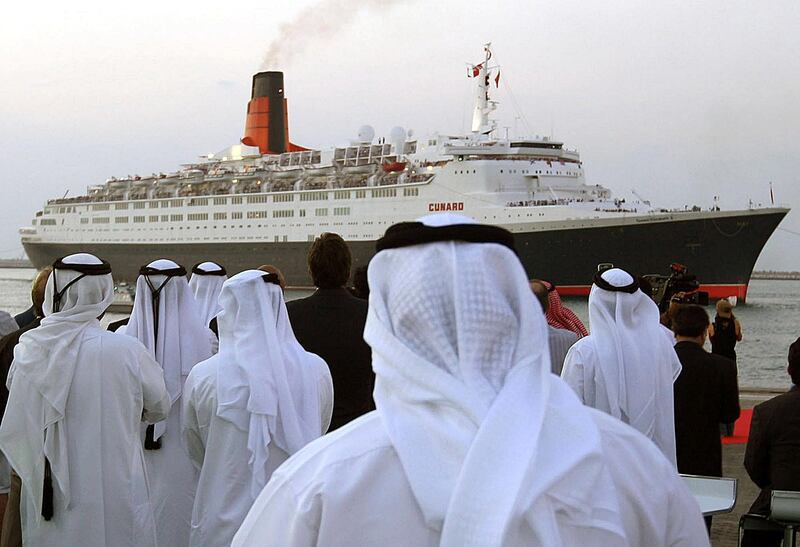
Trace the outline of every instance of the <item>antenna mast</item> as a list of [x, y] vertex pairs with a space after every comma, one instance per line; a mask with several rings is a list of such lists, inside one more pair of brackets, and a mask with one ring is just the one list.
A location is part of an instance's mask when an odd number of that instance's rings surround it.
[[476, 65], [470, 65], [471, 71], [470, 76], [476, 79], [472, 125], [472, 133], [476, 135], [487, 135], [496, 129], [496, 122], [489, 117], [490, 113], [496, 109], [497, 102], [490, 99], [489, 93], [492, 70], [497, 67], [490, 67], [489, 62], [492, 56], [491, 49], [491, 43], [485, 43], [484, 48], [485, 56], [484, 61]]

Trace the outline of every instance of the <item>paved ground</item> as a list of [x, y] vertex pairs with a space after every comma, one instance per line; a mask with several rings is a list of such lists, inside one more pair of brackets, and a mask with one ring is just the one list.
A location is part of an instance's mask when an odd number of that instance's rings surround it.
[[[737, 545], [738, 520], [741, 515], [746, 513], [759, 491], [749, 478], [743, 464], [746, 444], [737, 444], [735, 445], [723, 445], [723, 472], [725, 476], [738, 478], [738, 486], [737, 503], [732, 513], [728, 514], [715, 516], [713, 520], [711, 536], [713, 547], [732, 547]], [[742, 408], [752, 408], [757, 403], [772, 397], [777, 393], [757, 393], [743, 392], [740, 398]]]

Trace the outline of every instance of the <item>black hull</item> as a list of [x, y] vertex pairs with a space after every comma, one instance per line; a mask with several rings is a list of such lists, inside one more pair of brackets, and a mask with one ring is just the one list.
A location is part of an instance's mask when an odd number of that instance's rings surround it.
[[[637, 273], [667, 273], [669, 264], [675, 262], [685, 263], [714, 297], [735, 295], [744, 300], [749, 279], [758, 256], [771, 235], [788, 211], [780, 209], [711, 218], [676, 219], [660, 222], [628, 223], [614, 226], [521, 232], [515, 233], [517, 250], [529, 276], [552, 280], [567, 294], [585, 294], [598, 263], [609, 262]], [[309, 242], [270, 242], [151, 244], [69, 244], [24, 242], [25, 249], [33, 265], [40, 268], [65, 255], [78, 252], [91, 252], [111, 262], [116, 280], [133, 281], [136, 277], [140, 266], [158, 258], [169, 258], [187, 266], [207, 260], [223, 263], [230, 274], [269, 263], [278, 266], [284, 273], [290, 286], [311, 286], [306, 263]], [[374, 253], [374, 241], [351, 241], [350, 246], [354, 256], [354, 266], [366, 264]]]

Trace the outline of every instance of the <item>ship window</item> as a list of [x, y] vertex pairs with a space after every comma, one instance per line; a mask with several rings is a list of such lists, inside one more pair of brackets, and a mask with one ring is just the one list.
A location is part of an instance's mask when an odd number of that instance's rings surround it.
[[315, 211], [315, 215], [318, 216], [327, 216], [328, 214], [328, 209], [326, 208], [317, 208]]
[[247, 196], [247, 203], [266, 203], [269, 196], [265, 195], [256, 195], [254, 196]]
[[[242, 196], [232, 197], [232, 204], [242, 204]], [[239, 218], [241, 218], [240, 216]]]
[[301, 217], [305, 217], [306, 215], [306, 210], [302, 209], [300, 210], [299, 211], [299, 216]]
[[203, 206], [208, 205], [208, 199], [206, 198], [192, 198], [191, 200], [190, 198], [188, 205], [191, 206]]
[[115, 223], [128, 223], [129, 219], [127, 216], [125, 217], [115, 217]]
[[216, 212], [218, 213], [214, 213], [214, 220], [227, 220], [227, 213], [225, 212]]
[[500, 171], [500, 173], [503, 173], [504, 172], [502, 168]]
[[227, 198], [223, 197], [215, 197], [213, 200], [214, 205], [223, 205], [227, 204]]
[[48, 225], [46, 226], [52, 225], [56, 225], [56, 220], [54, 219], [48, 219], [46, 218], [41, 220], [40, 225]]
[[161, 222], [168, 222], [169, 220], [169, 215], [161, 215]]
[[349, 199], [350, 197], [350, 193], [349, 191], [345, 191], [339, 190], [341, 191], [335, 191], [334, 194], [334, 199]]
[[350, 215], [350, 207], [338, 207], [334, 208], [334, 216], [341, 216]]
[[248, 211], [247, 214], [247, 218], [250, 219], [267, 218], [268, 214], [268, 211], [262, 211], [264, 210], [260, 211]]
[[148, 202], [148, 207], [151, 208], [157, 208], [159, 207], [159, 203], [156, 201], [152, 201]]
[[287, 242], [288, 240], [288, 236], [284, 235], [283, 238], [283, 242]]
[[279, 242], [279, 236], [275, 235], [274, 238], [274, 242]]
[[136, 223], [141, 223], [145, 222], [145, 216], [134, 216], [133, 218], [133, 222]]
[[[104, 211], [109, 210], [109, 205], [107, 204], [96, 204], [92, 206], [92, 210], [95, 211]], [[45, 212], [49, 212], [51, 211], [47, 211]]]
[[361, 198], [365, 198], [366, 196], [366, 190], [356, 190], [355, 193], [355, 197], [359, 199]]
[[419, 192], [419, 188], [404, 188], [403, 193], [404, 197], [414, 196], [418, 196]]
[[173, 207], [179, 207], [183, 205], [183, 200], [179, 199], [173, 199], [175, 200], [171, 200], [170, 202]]
[[192, 213], [187, 215], [187, 220], [192, 221], [204, 221], [208, 220], [208, 214], [206, 213]]
[[242, 217], [242, 212], [233, 212], [231, 216], [232, 219], [241, 219]]
[[88, 224], [89, 220], [88, 216], [83, 218], [81, 218], [80, 221], [81, 224]]
[[300, 195], [300, 201], [326, 200], [328, 200], [328, 192], [309, 192]]
[[[109, 222], [109, 217], [94, 217], [96, 218], [92, 218], [92, 224], [108, 224]], [[43, 221], [47, 219], [43, 219]]]
[[142, 209], [145, 207], [145, 203], [143, 202], [135, 202], [134, 205], [134, 209]]
[[148, 218], [148, 222], [158, 222], [159, 220], [159, 219], [158, 215], [150, 215]]
[[114, 209], [117, 210], [127, 210], [129, 206], [128, 203], [117, 203], [115, 204], [114, 205]]
[[183, 221], [185, 215], [181, 214], [173, 214], [171, 215], [170, 216], [170, 221], [175, 222], [179, 222]]
[[168, 208], [170, 205], [169, 201], [163, 201], [161, 202], [160, 203], [160, 207], [163, 208]]
[[274, 195], [273, 197], [273, 201], [276, 202], [290, 202], [294, 201], [294, 194], [288, 193], [290, 194], [282, 194]]
[[276, 210], [272, 212], [272, 217], [275, 218], [289, 218], [294, 216], [294, 210], [290, 209], [288, 210]]

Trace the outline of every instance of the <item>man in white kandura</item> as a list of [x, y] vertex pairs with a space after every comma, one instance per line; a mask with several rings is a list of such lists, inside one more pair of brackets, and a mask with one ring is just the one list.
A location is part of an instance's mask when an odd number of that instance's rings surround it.
[[630, 425], [652, 440], [672, 463], [677, 466], [674, 423], [673, 384], [682, 368], [672, 345], [664, 335], [659, 322], [658, 306], [640, 290], [633, 276], [621, 269], [615, 268], [596, 273], [589, 297], [589, 321], [590, 335], [581, 339], [572, 346], [566, 356], [562, 377], [573, 389], [584, 404], [603, 411]]
[[222, 266], [214, 262], [203, 262], [192, 267], [192, 275], [189, 282], [189, 286], [193, 293], [200, 309], [200, 317], [204, 325], [208, 326], [211, 321], [221, 309], [219, 302], [219, 295], [222, 288], [223, 284], [227, 279], [227, 272]]
[[186, 381], [183, 397], [183, 434], [190, 457], [200, 471], [200, 478], [195, 498], [190, 546], [228, 546], [250, 508], [276, 468], [305, 445], [324, 434], [329, 425], [333, 407], [333, 386], [328, 366], [319, 356], [305, 351], [293, 335], [277, 275], [250, 269], [233, 277], [224, 284], [220, 297], [222, 310], [218, 316], [220, 353], [193, 368]]
[[348, 546], [441, 545], [445, 546], [588, 545], [709, 545], [699, 507], [669, 461], [642, 434], [603, 413], [582, 406], [568, 386], [551, 374], [545, 317], [530, 290], [525, 272], [513, 249], [513, 235], [501, 228], [476, 224], [466, 217], [446, 213], [391, 227], [380, 241], [369, 267], [370, 301], [365, 337], [372, 348], [376, 410], [313, 442], [289, 459], [273, 475], [234, 538], [233, 546]]
[[0, 447], [23, 482], [21, 505], [22, 538], [25, 545], [44, 546], [156, 546], [155, 528], [140, 439], [140, 421], [154, 422], [166, 418], [170, 403], [160, 368], [140, 342], [104, 330], [98, 322], [114, 298], [110, 264], [83, 252], [57, 261], [46, 285], [42, 325], [22, 335], [8, 377], [10, 395], [0, 431]]
[[198, 474], [181, 443], [181, 397], [185, 380], [193, 366], [212, 356], [211, 341], [212, 333], [202, 322], [196, 302], [188, 286], [185, 269], [172, 261], [160, 259], [140, 269], [132, 313], [124, 333], [140, 340], [150, 351], [162, 368], [171, 406], [168, 419], [147, 427], [143, 432], [143, 442], [151, 496], [154, 507], [158, 545], [181, 547], [189, 543], [192, 507], [198, 478]]

